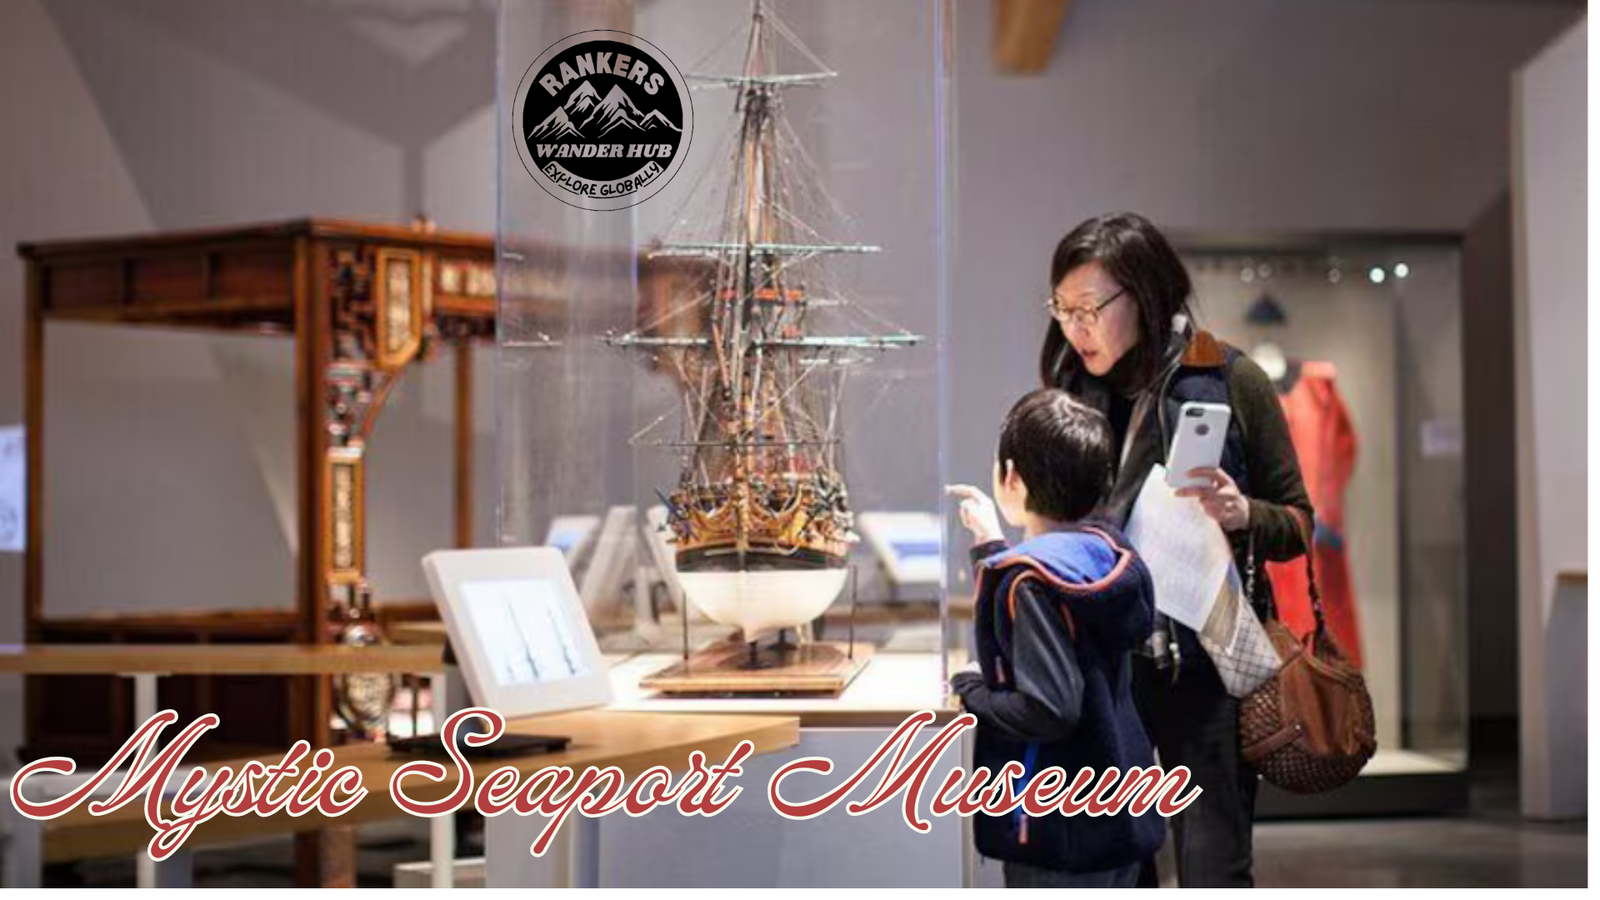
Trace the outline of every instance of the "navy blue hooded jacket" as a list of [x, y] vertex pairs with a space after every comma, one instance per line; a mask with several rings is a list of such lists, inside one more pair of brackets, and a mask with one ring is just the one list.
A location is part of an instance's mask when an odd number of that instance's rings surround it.
[[[975, 646], [982, 676], [959, 672], [952, 685], [978, 720], [974, 763], [997, 774], [1008, 761], [1022, 761], [1027, 772], [1014, 788], [1019, 795], [1038, 772], [1055, 765], [1064, 769], [1069, 783], [1085, 765], [1099, 774], [1105, 769], [1153, 766], [1153, 749], [1132, 700], [1130, 654], [1150, 634], [1154, 616], [1154, 594], [1148, 570], [1118, 530], [1106, 524], [1084, 523], [1069, 530], [1045, 533], [1007, 550], [999, 541], [976, 548], [978, 592], [975, 613]], [[1153, 857], [1164, 837], [1165, 821], [1153, 811], [1134, 817], [1125, 810], [1113, 816], [1063, 815], [1030, 816], [1020, 808], [1014, 813], [998, 817], [979, 812], [973, 819], [977, 848], [984, 856], [1068, 872], [1099, 872]]]

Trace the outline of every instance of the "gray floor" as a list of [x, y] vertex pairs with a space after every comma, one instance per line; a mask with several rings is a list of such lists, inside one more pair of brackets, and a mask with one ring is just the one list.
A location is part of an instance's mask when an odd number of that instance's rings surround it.
[[1518, 814], [1515, 755], [1477, 749], [1474, 753], [1471, 815], [1448, 818], [1274, 822], [1256, 827], [1256, 883], [1268, 887], [1587, 887], [1587, 822], [1537, 823], [1523, 821]]
[[[1552, 824], [1522, 822], [1516, 814], [1514, 769], [1505, 764], [1484, 766], [1475, 775], [1471, 815], [1461, 817], [1266, 823], [1256, 826], [1256, 882], [1264, 887], [1583, 887], [1587, 885], [1587, 822]], [[196, 854], [197, 887], [292, 886], [291, 850], [287, 842]], [[399, 823], [365, 841], [358, 862], [361, 886], [388, 886], [394, 863], [426, 859], [425, 824], [417, 831]], [[91, 886], [132, 886], [132, 861], [108, 860], [52, 871], [49, 883]]]
[[1586, 823], [1543, 825], [1475, 816], [1455, 819], [1350, 820], [1328, 823], [1272, 823], [1259, 826], [1255, 834], [1257, 884], [1266, 887], [1582, 887], [1587, 885]]

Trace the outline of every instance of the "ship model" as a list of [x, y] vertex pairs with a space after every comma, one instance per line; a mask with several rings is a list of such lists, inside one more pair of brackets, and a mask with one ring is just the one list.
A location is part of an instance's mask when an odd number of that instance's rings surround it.
[[[696, 259], [705, 269], [704, 290], [683, 296], [627, 334], [608, 336], [610, 343], [650, 353], [658, 368], [671, 372], [682, 397], [675, 436], [650, 441], [651, 426], [634, 440], [675, 449], [682, 463], [676, 486], [661, 491], [679, 582], [688, 601], [714, 621], [740, 629], [749, 647], [746, 668], [757, 667], [756, 639], [813, 621], [835, 601], [847, 581], [849, 549], [856, 539], [846, 483], [840, 469], [840, 407], [846, 371], [880, 351], [914, 345], [920, 336], [879, 326], [879, 333], [835, 333], [838, 324], [854, 325], [867, 314], [836, 282], [842, 258], [881, 252], [878, 246], [829, 240], [824, 219], [842, 217], [783, 112], [786, 90], [813, 87], [834, 76], [760, 0], [753, 5], [742, 71], [733, 75], [687, 75], [696, 86], [729, 88], [736, 94], [727, 163], [709, 170], [683, 207], [700, 211], [677, 218], [648, 256]], [[783, 40], [822, 70], [786, 75], [774, 71], [774, 40]]]

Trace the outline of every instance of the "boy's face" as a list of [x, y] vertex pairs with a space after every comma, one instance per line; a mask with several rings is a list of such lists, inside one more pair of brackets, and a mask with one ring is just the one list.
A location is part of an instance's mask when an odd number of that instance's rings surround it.
[[1017, 528], [1023, 525], [1027, 498], [1026, 486], [1017, 474], [1014, 467], [1008, 464], [1004, 465], [996, 458], [993, 474], [993, 494], [996, 504], [1006, 524]]

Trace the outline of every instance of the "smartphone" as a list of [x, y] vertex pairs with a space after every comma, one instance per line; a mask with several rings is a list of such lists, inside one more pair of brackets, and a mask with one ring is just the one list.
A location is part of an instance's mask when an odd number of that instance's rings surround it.
[[1232, 410], [1227, 404], [1192, 402], [1185, 402], [1180, 409], [1177, 427], [1167, 461], [1167, 483], [1175, 489], [1206, 484], [1205, 479], [1193, 479], [1188, 476], [1189, 471], [1196, 468], [1220, 466]]

